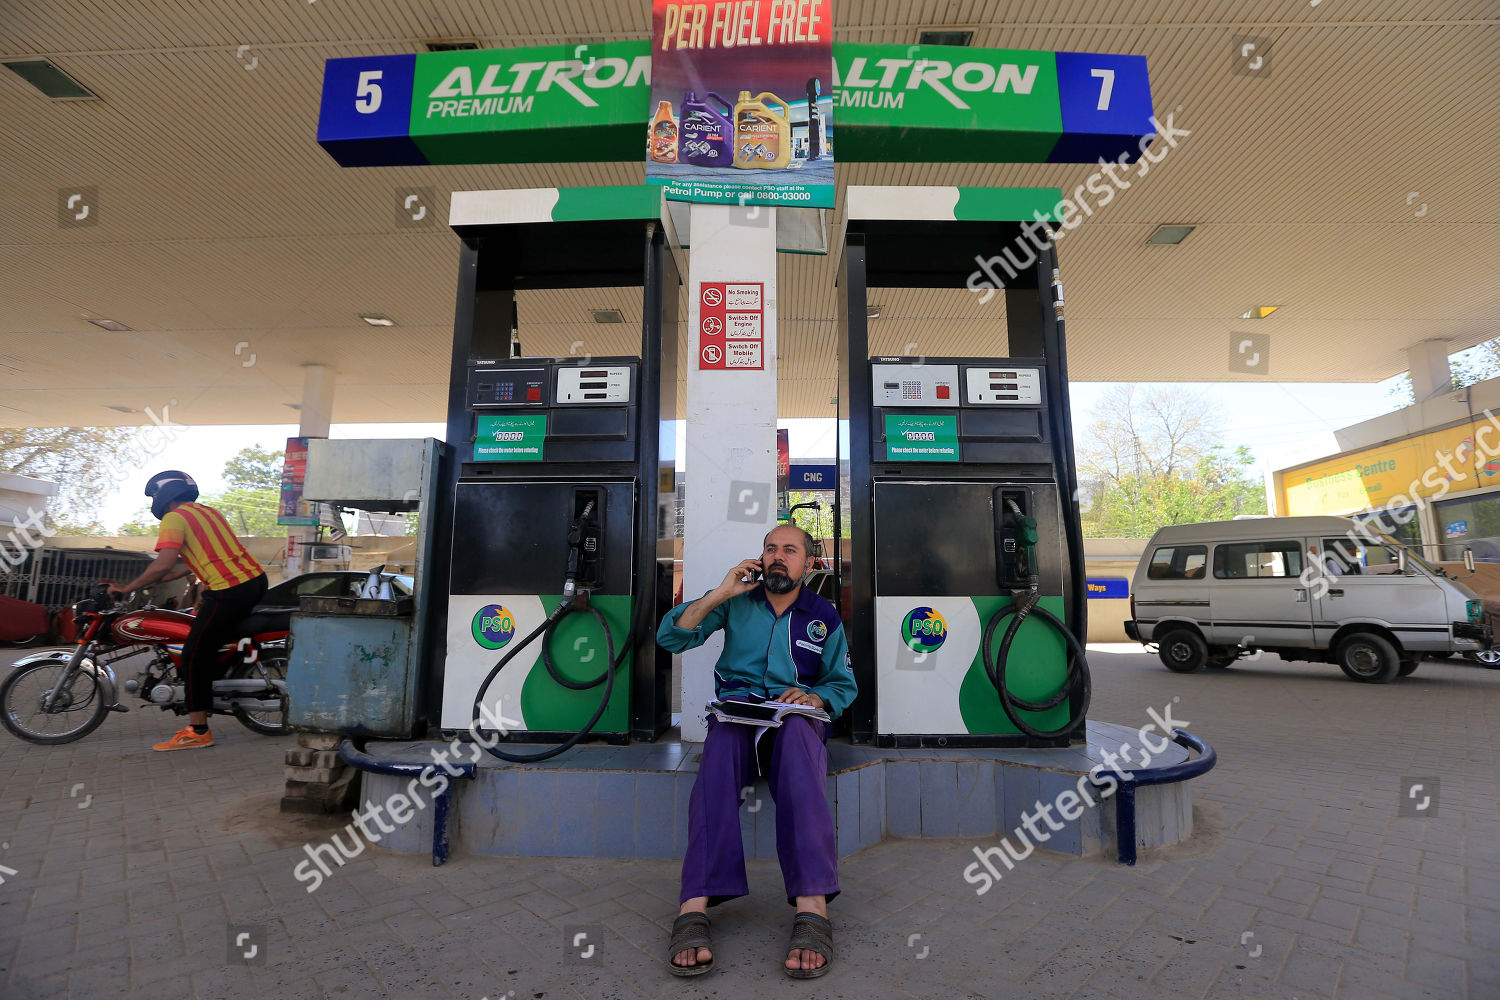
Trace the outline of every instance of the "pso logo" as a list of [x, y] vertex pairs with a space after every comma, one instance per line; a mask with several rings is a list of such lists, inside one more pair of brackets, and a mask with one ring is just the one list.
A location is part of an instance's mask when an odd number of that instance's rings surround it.
[[929, 607], [919, 607], [909, 611], [902, 624], [902, 639], [909, 648], [920, 653], [934, 652], [941, 647], [946, 638], [946, 623], [941, 614]]
[[809, 638], [815, 642], [823, 641], [827, 635], [827, 626], [821, 621], [814, 620], [807, 627], [807, 633]]
[[475, 615], [472, 622], [472, 633], [477, 643], [484, 648], [493, 650], [501, 648], [513, 638], [515, 631], [515, 620], [511, 612], [503, 606], [491, 604], [481, 608]]

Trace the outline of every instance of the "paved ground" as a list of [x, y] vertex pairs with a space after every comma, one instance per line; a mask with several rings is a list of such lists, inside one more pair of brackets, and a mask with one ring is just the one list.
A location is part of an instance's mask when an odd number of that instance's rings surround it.
[[[1273, 656], [1226, 671], [1178, 677], [1130, 647], [1100, 647], [1093, 656], [1096, 718], [1135, 725], [1168, 702], [1220, 751], [1220, 767], [1199, 780], [1193, 842], [1145, 856], [1135, 869], [1039, 851], [982, 898], [960, 877], [975, 845], [965, 841], [886, 841], [842, 866], [843, 895], [833, 904], [840, 954], [833, 973], [809, 984], [786, 980], [777, 968], [789, 918], [774, 863], [752, 864], [753, 897], [717, 909], [718, 969], [702, 979], [675, 981], [660, 966], [676, 893], [676, 863], [458, 859], [436, 870], [427, 858], [368, 848], [311, 895], [292, 875], [305, 841], [326, 837], [331, 823], [283, 818], [276, 810], [285, 740], [256, 736], [230, 721], [211, 750], [155, 755], [146, 746], [177, 726], [155, 709], [114, 716], [84, 741], [56, 749], [26, 745], [0, 735], [0, 997], [10, 998], [445, 997], [534, 1000], [664, 997], [1409, 998], [1500, 997], [1500, 821], [1497, 816], [1500, 672], [1435, 662], [1390, 687], [1354, 685], [1332, 667], [1282, 663]], [[258, 950], [249, 964], [230, 960], [229, 939], [243, 929]], [[585, 961], [568, 947], [576, 928], [586, 928], [597, 950]], [[1419, 798], [1403, 799], [1402, 778], [1421, 780]], [[1430, 791], [1425, 817], [1411, 812]]]

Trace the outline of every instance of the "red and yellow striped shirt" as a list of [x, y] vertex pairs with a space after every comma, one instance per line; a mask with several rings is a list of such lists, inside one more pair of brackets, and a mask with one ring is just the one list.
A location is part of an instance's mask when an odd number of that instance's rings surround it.
[[264, 569], [236, 537], [223, 515], [213, 508], [193, 501], [176, 507], [163, 518], [155, 547], [157, 551], [169, 548], [179, 549], [182, 557], [207, 590], [223, 590], [247, 582], [264, 573]]

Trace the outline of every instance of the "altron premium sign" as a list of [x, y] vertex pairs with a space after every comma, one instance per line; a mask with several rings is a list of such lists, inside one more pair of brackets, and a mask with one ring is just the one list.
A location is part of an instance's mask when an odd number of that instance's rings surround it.
[[[800, 95], [776, 95], [791, 109], [788, 164], [801, 152], [810, 158], [813, 132], [809, 107], [818, 106], [820, 155], [835, 148], [841, 162], [1055, 162], [1134, 161], [1155, 130], [1145, 58], [1128, 55], [846, 43], [834, 45], [831, 80], [818, 80], [819, 100]], [[640, 162], [648, 155], [649, 124], [672, 117], [681, 156], [683, 91], [664, 118], [652, 100], [651, 42], [644, 40], [586, 45], [357, 57], [326, 62], [317, 141], [343, 166], [605, 161]], [[748, 79], [722, 101], [693, 90], [693, 152], [701, 161], [718, 115], [733, 124], [741, 90], [751, 91], [744, 110], [775, 115], [782, 110]], [[779, 173], [731, 166], [714, 174]]]

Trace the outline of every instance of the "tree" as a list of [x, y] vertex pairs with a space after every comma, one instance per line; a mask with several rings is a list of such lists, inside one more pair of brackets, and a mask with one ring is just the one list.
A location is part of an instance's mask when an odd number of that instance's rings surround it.
[[115, 427], [0, 428], [0, 471], [58, 482], [60, 490], [51, 505], [55, 517], [71, 525], [94, 521], [101, 498], [120, 486], [163, 447], [153, 434], [168, 442], [174, 426], [168, 423], [144, 433], [141, 428]]
[[1251, 474], [1256, 459], [1244, 445], [1226, 452], [1211, 398], [1179, 388], [1148, 389], [1121, 384], [1108, 392], [1095, 410], [1086, 445], [1081, 448], [1079, 460], [1084, 530], [1087, 536], [1143, 537], [1164, 525], [1228, 519], [1241, 514], [1264, 514], [1267, 508], [1262, 484]]
[[285, 534], [284, 529], [277, 525], [283, 457], [279, 452], [254, 446], [242, 449], [230, 458], [224, 466], [224, 477], [230, 484], [228, 490], [203, 497], [205, 503], [221, 511], [238, 535], [270, 535]]
[[[1500, 338], [1482, 343], [1464, 356], [1450, 357], [1449, 362], [1452, 389], [1462, 389], [1482, 381], [1500, 377]], [[1410, 371], [1402, 374], [1394, 385], [1389, 388], [1389, 395], [1401, 406], [1410, 406], [1415, 404], [1415, 393]]]
[[284, 452], [251, 446], [243, 449], [229, 459], [224, 468], [224, 477], [234, 488], [251, 489], [280, 488], [284, 458]]
[[1147, 389], [1124, 383], [1111, 388], [1100, 401], [1088, 431], [1089, 444], [1079, 452], [1080, 477], [1096, 480], [1108, 486], [1132, 477], [1178, 476], [1190, 469], [1217, 443], [1220, 433], [1213, 402], [1204, 395], [1179, 388]]
[[279, 487], [275, 489], [231, 488], [222, 492], [205, 496], [202, 502], [219, 510], [225, 517], [237, 535], [270, 535], [285, 534], [285, 529], [277, 524], [280, 495]]
[[158, 532], [158, 526], [148, 507], [144, 508], [135, 514], [131, 520], [124, 523], [119, 527], [117, 534], [121, 536], [155, 536]]
[[1147, 537], [1163, 525], [1225, 520], [1241, 515], [1265, 514], [1267, 509], [1263, 486], [1246, 472], [1256, 461], [1247, 448], [1242, 445], [1229, 454], [1219, 447], [1200, 458], [1189, 475], [1129, 477], [1109, 486], [1093, 497], [1085, 522], [1085, 533], [1094, 537]]
[[[825, 493], [797, 491], [788, 491], [787, 496], [788, 507], [802, 503], [815, 502], [821, 504], [819, 509], [806, 508], [796, 511], [792, 516], [793, 523], [809, 531], [816, 539], [831, 539], [833, 535], [833, 521], [832, 498]], [[849, 525], [845, 522], [843, 537], [849, 537]]]
[[62, 517], [51, 521], [47, 531], [52, 535], [65, 536], [103, 536], [109, 534], [103, 525], [96, 520], [84, 520]]

